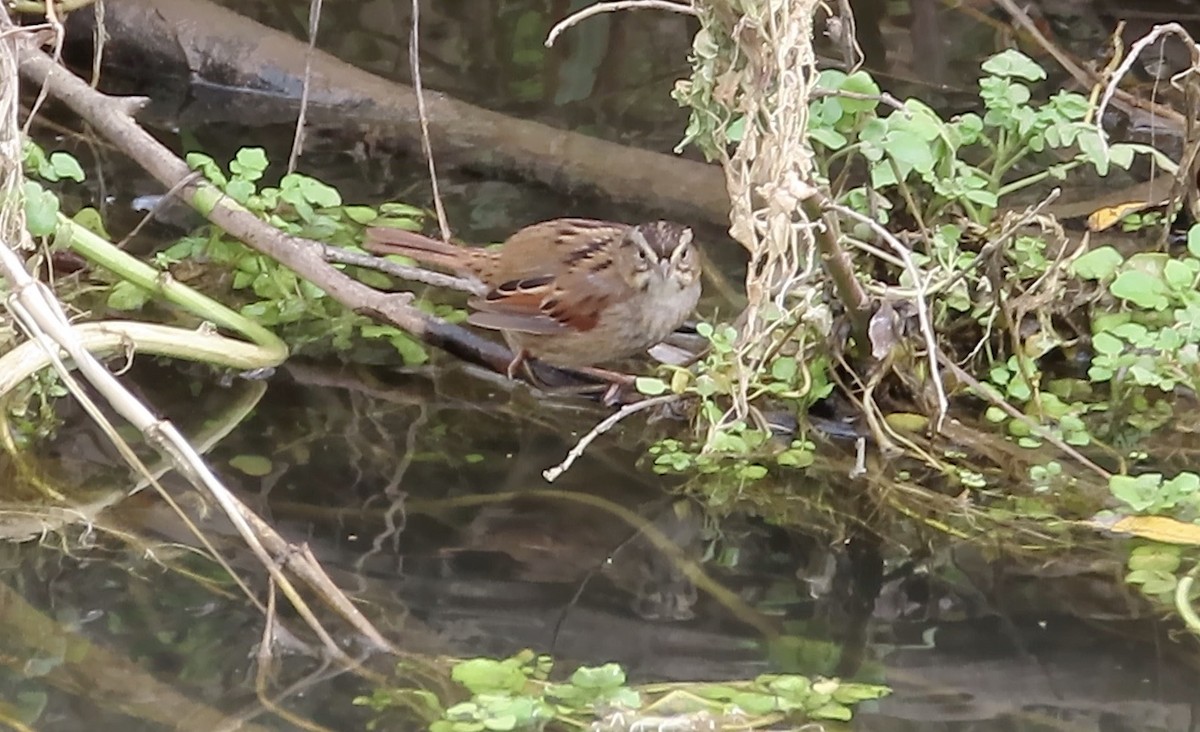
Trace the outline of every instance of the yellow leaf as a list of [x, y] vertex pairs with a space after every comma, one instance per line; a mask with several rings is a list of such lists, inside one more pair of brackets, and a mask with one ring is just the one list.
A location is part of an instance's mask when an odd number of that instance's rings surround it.
[[1164, 516], [1128, 516], [1120, 519], [1110, 526], [1106, 526], [1110, 531], [1128, 534], [1164, 543], [1188, 545], [1200, 545], [1200, 525], [1182, 522]]
[[1088, 216], [1087, 223], [1088, 229], [1094, 232], [1103, 231], [1117, 224], [1121, 219], [1130, 214], [1141, 212], [1156, 205], [1152, 202], [1144, 201], [1132, 201], [1098, 209]]
[[896, 412], [887, 414], [885, 418], [886, 423], [898, 432], [907, 433], [917, 433], [927, 428], [928, 424], [928, 419], [923, 415], [914, 413]]

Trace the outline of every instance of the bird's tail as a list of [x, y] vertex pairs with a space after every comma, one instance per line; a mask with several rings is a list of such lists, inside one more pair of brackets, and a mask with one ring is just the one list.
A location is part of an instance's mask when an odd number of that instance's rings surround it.
[[372, 227], [367, 229], [363, 248], [376, 255], [385, 255], [392, 254], [406, 256], [423, 263], [451, 270], [463, 274], [470, 273], [462, 247], [436, 240], [418, 233], [390, 227]]

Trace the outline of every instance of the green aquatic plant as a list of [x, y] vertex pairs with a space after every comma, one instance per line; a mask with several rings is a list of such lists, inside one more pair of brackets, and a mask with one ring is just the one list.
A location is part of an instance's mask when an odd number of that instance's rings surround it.
[[769, 728], [784, 722], [848, 721], [856, 704], [888, 695], [887, 687], [791, 674], [765, 674], [751, 680], [710, 683], [663, 683], [629, 686], [624, 670], [614, 662], [595, 667], [580, 666], [562, 682], [550, 681], [553, 663], [549, 657], [526, 651], [507, 659], [474, 658], [454, 663], [449, 675], [468, 698], [446, 703], [426, 689], [382, 688], [354, 701], [380, 714], [399, 711], [422, 718], [432, 732], [479, 732], [486, 730], [580, 729], [619, 730], [638, 728], [687, 728], [700, 724], [736, 724], [739, 729]]
[[[216, 270], [230, 273], [228, 282], [234, 291], [250, 296], [239, 311], [266, 326], [278, 328], [294, 349], [321, 347], [341, 353], [357, 342], [381, 341], [393, 347], [406, 364], [421, 364], [429, 358], [426, 347], [406, 332], [345, 309], [322, 290], [265, 255], [259, 254], [214, 226], [205, 226], [158, 253], [154, 262], [165, 271], [184, 263], [205, 262]], [[262, 148], [242, 148], [224, 171], [210, 156], [192, 152], [186, 160], [227, 196], [288, 234], [363, 253], [359, 246], [364, 226], [383, 225], [419, 229], [424, 211], [402, 203], [385, 203], [377, 207], [346, 204], [337, 190], [311, 177], [295, 173], [284, 175], [275, 186], [260, 185], [270, 164]], [[126, 288], [113, 293], [108, 305], [123, 310], [139, 309], [146, 303], [146, 293]], [[390, 288], [390, 278], [370, 269], [355, 268], [355, 276], [362, 282], [378, 288]], [[421, 303], [430, 311], [453, 322], [463, 316], [452, 307]]]

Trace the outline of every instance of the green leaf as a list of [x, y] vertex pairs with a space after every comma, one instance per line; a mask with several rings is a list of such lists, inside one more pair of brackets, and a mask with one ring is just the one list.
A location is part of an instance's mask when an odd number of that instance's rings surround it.
[[651, 377], [637, 377], [635, 381], [635, 387], [641, 393], [648, 396], [655, 396], [665, 394], [669, 389], [669, 385], [662, 379]]
[[626, 679], [625, 673], [619, 664], [611, 663], [598, 667], [580, 667], [571, 676], [571, 683], [579, 688], [594, 689], [607, 689], [619, 687], [625, 683]]
[[817, 708], [808, 711], [808, 716], [813, 719], [823, 719], [841, 721], [849, 721], [852, 716], [851, 710], [844, 705], [833, 702], [829, 702]]
[[915, 170], [922, 173], [930, 171], [936, 159], [929, 141], [917, 135], [911, 134], [906, 130], [901, 133], [889, 135], [885, 143], [885, 149], [900, 168], [900, 176], [904, 177], [909, 170]]
[[[1072, 273], [1076, 276], [1084, 279], [1103, 280], [1113, 276], [1124, 260], [1121, 254], [1114, 248], [1110, 246], [1101, 246], [1082, 255], [1071, 264]], [[1190, 243], [1190, 232], [1189, 234], [1189, 247]]]
[[1104, 176], [1108, 174], [1109, 166], [1112, 161], [1110, 152], [1101, 138], [1094, 130], [1082, 131], [1077, 140], [1077, 144], [1080, 150], [1081, 157], [1092, 164], [1098, 175]]
[[423, 219], [426, 212], [422, 209], [408, 204], [397, 202], [385, 202], [379, 206], [380, 215], [406, 219]]
[[771, 677], [766, 685], [769, 690], [777, 695], [794, 698], [803, 698], [812, 690], [812, 683], [807, 677], [793, 674], [785, 674]]
[[476, 658], [467, 660], [455, 665], [451, 673], [451, 678], [475, 694], [502, 692], [518, 693], [525, 687], [526, 677], [519, 663], [511, 659], [500, 661], [487, 658]]
[[1128, 170], [1131, 166], [1136, 149], [1134, 146], [1125, 144], [1118, 143], [1109, 146], [1109, 161], [1114, 165], [1124, 170]]
[[1200, 223], [1193, 225], [1189, 230], [1187, 236], [1187, 247], [1190, 254], [1195, 258], [1200, 259]]
[[1046, 72], [1030, 57], [1016, 50], [1010, 49], [993, 56], [982, 64], [982, 70], [990, 75], [998, 77], [1015, 77], [1030, 81], [1038, 81], [1046, 78]]
[[1125, 345], [1124, 341], [1110, 333], [1106, 332], [1099, 332], [1093, 337], [1092, 342], [1093, 347], [1097, 354], [1102, 354], [1110, 356], [1116, 356], [1120, 354], [1124, 351]]
[[398, 330], [389, 340], [400, 355], [406, 365], [413, 366], [423, 364], [429, 360], [429, 354], [424, 345], [408, 334]]
[[1127, 504], [1137, 512], [1143, 512], [1157, 505], [1159, 501], [1159, 490], [1162, 483], [1162, 474], [1148, 473], [1137, 476], [1113, 475], [1110, 480], [1110, 489], [1114, 496]]
[[1146, 570], [1170, 573], [1174, 573], [1179, 569], [1181, 562], [1179, 547], [1156, 544], [1136, 547], [1131, 553], [1127, 563], [1130, 570]]
[[26, 227], [32, 236], [47, 236], [54, 232], [57, 225], [59, 206], [58, 198], [52, 193], [35, 181], [26, 180], [23, 184], [24, 204], [26, 223]]
[[306, 180], [303, 190], [307, 200], [318, 207], [327, 208], [339, 206], [343, 203], [339, 192], [333, 187], [311, 178]]
[[815, 461], [815, 455], [811, 450], [794, 448], [780, 453], [776, 457], [776, 461], [778, 465], [785, 467], [803, 468], [811, 466]]
[[739, 692], [731, 699], [731, 703], [747, 714], [753, 716], [762, 716], [776, 711], [778, 707], [776, 699], [773, 695], [756, 692]]
[[59, 151], [50, 154], [48, 161], [57, 179], [67, 178], [79, 182], [83, 182], [85, 178], [84, 172], [78, 161], [71, 155], [65, 152]]
[[849, 113], [868, 112], [876, 109], [881, 92], [880, 88], [871, 75], [864, 71], [860, 70], [846, 77], [839, 86], [842, 90], [865, 98], [858, 98], [842, 97], [838, 100], [844, 109]]
[[891, 694], [891, 690], [888, 686], [854, 683], [841, 684], [833, 693], [833, 700], [842, 704], [851, 705], [870, 700], [879, 699]]
[[512, 714], [504, 714], [499, 716], [490, 718], [483, 720], [484, 729], [500, 732], [508, 732], [516, 728], [517, 724], [517, 717]]
[[240, 472], [253, 477], [262, 477], [270, 474], [273, 468], [272, 461], [265, 456], [259, 455], [242, 454], [234, 457], [229, 460], [229, 465]]
[[1127, 583], [1141, 585], [1143, 592], [1152, 595], [1157, 595], [1173, 591], [1178, 583], [1178, 579], [1174, 574], [1157, 570], [1136, 570], [1127, 574], [1125, 578]]
[[1163, 493], [1180, 497], [1187, 497], [1195, 494], [1200, 487], [1200, 477], [1196, 473], [1188, 472], [1181, 472], [1176, 477], [1166, 481], [1163, 485]]
[[607, 700], [610, 704], [623, 707], [630, 709], [636, 709], [641, 707], [641, 697], [640, 693], [633, 689], [626, 687], [621, 687], [610, 692], [607, 696]]
[[796, 376], [798, 368], [795, 357], [778, 357], [771, 363], [771, 371], [772, 377], [780, 381], [791, 382]]
[[189, 167], [200, 172], [210, 181], [219, 187], [226, 185], [228, 181], [225, 175], [221, 169], [211, 157], [202, 153], [194, 152], [187, 154], [185, 159]]
[[1140, 270], [1127, 270], [1120, 273], [1109, 287], [1111, 293], [1115, 296], [1129, 301], [1143, 308], [1153, 310], [1164, 310], [1170, 302], [1167, 297], [1168, 291], [1166, 286], [1162, 279]]
[[1163, 270], [1163, 278], [1166, 284], [1169, 288], [1178, 292], [1186, 292], [1192, 290], [1195, 278], [1194, 274], [1190, 268], [1182, 262], [1177, 260], [1170, 260], [1165, 263]]
[[129, 311], [140, 310], [151, 298], [151, 293], [139, 286], [127, 281], [119, 281], [111, 290], [106, 301], [107, 306], [116, 310]]
[[268, 160], [264, 149], [260, 147], [247, 147], [239, 150], [234, 159], [229, 165], [229, 170], [233, 175], [246, 181], [255, 181], [261, 178], [268, 165]]
[[71, 218], [75, 223], [92, 232], [108, 240], [112, 239], [105, 226], [101, 214], [94, 208], [89, 206], [81, 209]]
[[768, 473], [768, 469], [764, 466], [756, 464], [751, 464], [745, 466], [740, 469], [739, 474], [743, 479], [752, 481], [764, 478]]
[[809, 136], [811, 140], [819, 143], [829, 149], [835, 151], [840, 150], [846, 146], [849, 142], [847, 138], [839, 132], [833, 129], [825, 127], [813, 127], [809, 129]]
[[52, 173], [46, 154], [42, 147], [26, 137], [23, 141], [23, 167], [27, 170], [34, 170], [39, 176], [46, 177], [45, 171]]
[[725, 129], [725, 136], [728, 142], [733, 143], [739, 143], [743, 138], [745, 133], [746, 117], [742, 114], [732, 121]]
[[342, 210], [346, 217], [357, 224], [364, 225], [374, 222], [379, 216], [378, 212], [374, 209], [368, 206], [354, 205], [345, 206]]
[[241, 178], [235, 178], [228, 183], [225, 188], [225, 192], [233, 199], [242, 205], [246, 205], [255, 191], [255, 186], [251, 181]]

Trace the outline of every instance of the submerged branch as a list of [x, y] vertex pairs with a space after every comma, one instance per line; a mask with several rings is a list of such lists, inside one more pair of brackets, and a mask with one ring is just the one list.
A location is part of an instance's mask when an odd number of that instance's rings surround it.
[[[315, 125], [331, 125], [345, 132], [358, 124], [372, 140], [396, 139], [418, 155], [422, 147], [424, 117], [439, 164], [508, 171], [554, 188], [575, 192], [590, 191], [607, 198], [690, 221], [702, 220], [725, 225], [728, 220], [728, 201], [719, 167], [612, 142], [491, 111], [427, 89], [423, 99], [426, 115], [422, 115], [414, 88], [369, 73], [319, 50], [312, 52], [307, 117]], [[223, 88], [246, 89], [246, 105], [255, 105], [256, 119], [292, 123], [297, 112], [292, 97], [306, 74], [307, 44], [206, 0], [107, 0], [105, 21], [110, 48], [125, 43], [137, 52], [166, 65], [186, 68], [195, 79], [220, 79]]]

